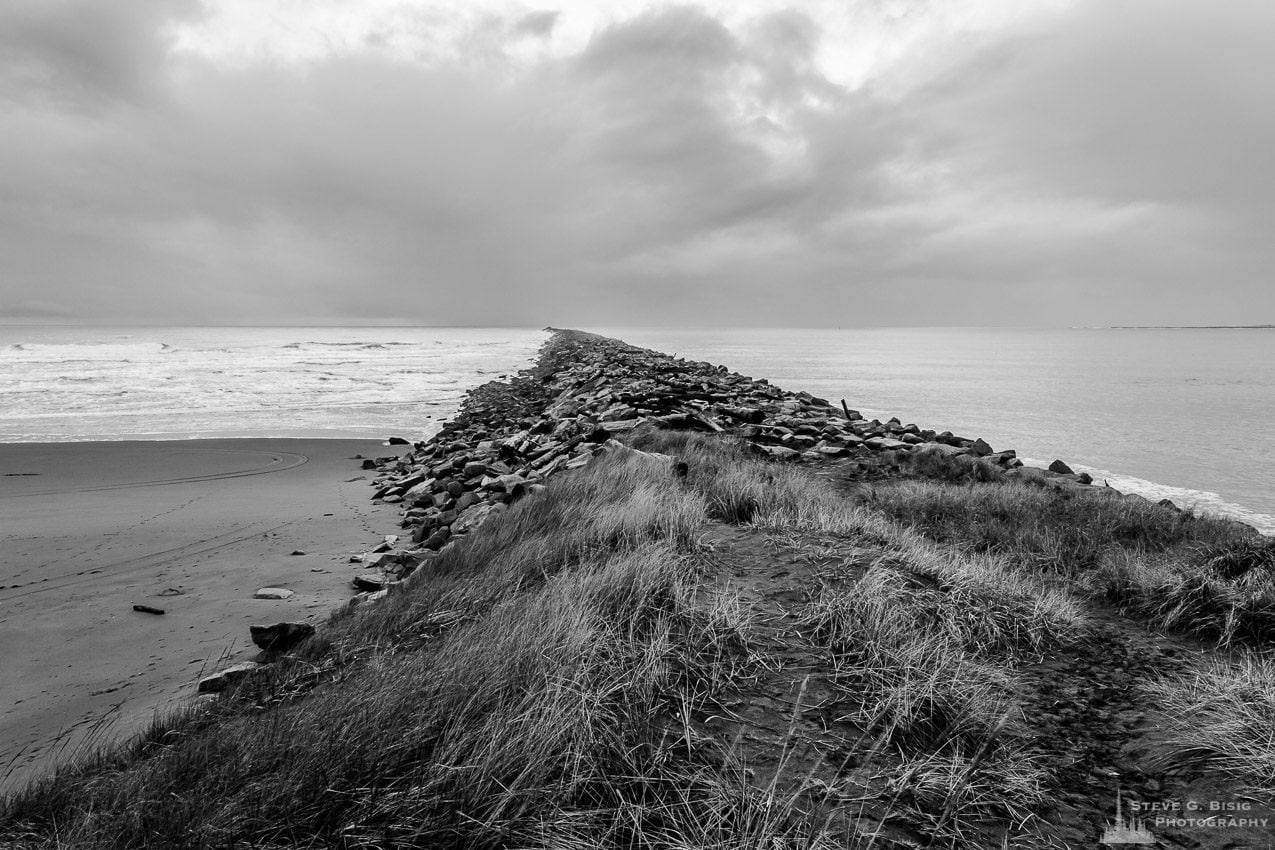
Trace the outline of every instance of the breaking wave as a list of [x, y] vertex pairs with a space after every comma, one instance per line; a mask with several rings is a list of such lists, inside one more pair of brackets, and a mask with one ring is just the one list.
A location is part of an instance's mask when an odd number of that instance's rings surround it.
[[110, 342], [106, 343], [15, 343], [7, 345], [0, 349], [5, 354], [30, 359], [67, 362], [76, 361], [98, 361], [169, 353], [179, 350], [174, 346], [161, 342], [148, 342], [126, 343]]

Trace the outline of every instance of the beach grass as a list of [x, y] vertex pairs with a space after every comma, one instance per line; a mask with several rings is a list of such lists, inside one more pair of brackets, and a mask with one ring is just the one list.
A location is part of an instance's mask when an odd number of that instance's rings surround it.
[[855, 502], [945, 547], [990, 556], [1019, 573], [1042, 577], [1090, 596], [1105, 599], [1163, 629], [1192, 634], [1226, 644], [1236, 640], [1260, 646], [1275, 634], [1275, 545], [1238, 523], [1122, 496], [1098, 487], [1069, 493], [1008, 479], [981, 484], [908, 477], [864, 484], [852, 495]]
[[1172, 729], [1174, 745], [1171, 761], [1178, 767], [1189, 764], [1238, 777], [1268, 799], [1275, 797], [1275, 658], [1268, 652], [1241, 651], [1235, 658], [1215, 658], [1202, 661], [1186, 672], [1149, 681], [1144, 686], [1163, 706]]
[[[1162, 623], [1200, 631], [1199, 616], [1156, 614], [1136, 600], [1159, 593], [1153, 559], [1266, 593], [1265, 552], [1224, 523], [1101, 496], [1067, 496], [979, 473], [955, 479], [948, 467], [917, 467], [896, 480], [838, 482], [802, 467], [761, 460], [725, 437], [641, 429], [582, 468], [563, 474], [429, 560], [381, 601], [344, 608], [295, 653], [221, 697], [163, 719], [127, 747], [102, 752], [2, 801], [0, 844], [17, 848], [208, 847], [851, 848], [912, 846], [924, 835], [934, 847], [999, 846], [1047, 805], [1056, 767], [1043, 756], [1025, 708], [1026, 667], [1093, 637], [1085, 600], [1107, 593]], [[1261, 737], [1268, 706], [1249, 697], [1271, 692], [1269, 658], [1160, 683], [1155, 697], [1196, 724], [1185, 746], [1236, 773], [1269, 782], [1269, 741]], [[747, 725], [731, 712], [739, 704], [760, 707]], [[773, 573], [779, 557], [796, 572]]]

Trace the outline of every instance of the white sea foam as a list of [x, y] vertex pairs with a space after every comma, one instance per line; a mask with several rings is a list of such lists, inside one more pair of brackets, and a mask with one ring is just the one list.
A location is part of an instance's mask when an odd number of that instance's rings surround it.
[[427, 437], [454, 410], [466, 391], [494, 373], [513, 373], [530, 362], [545, 334], [531, 330], [333, 329], [60, 329], [0, 328], [0, 442], [184, 438], [215, 436], [383, 436], [395, 432]]

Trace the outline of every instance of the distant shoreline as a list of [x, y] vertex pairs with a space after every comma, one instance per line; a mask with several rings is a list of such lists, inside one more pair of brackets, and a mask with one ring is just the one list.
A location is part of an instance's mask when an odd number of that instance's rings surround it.
[[1275, 324], [1258, 324], [1254, 325], [1161, 325], [1139, 326], [1109, 326], [1103, 329], [1222, 329], [1229, 329], [1252, 330], [1263, 329], [1267, 330], [1275, 329]]

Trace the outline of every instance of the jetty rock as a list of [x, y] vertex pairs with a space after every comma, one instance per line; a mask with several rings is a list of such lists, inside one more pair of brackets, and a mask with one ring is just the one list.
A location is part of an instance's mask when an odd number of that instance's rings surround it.
[[[836, 405], [805, 392], [791, 392], [711, 363], [683, 359], [586, 332], [554, 329], [543, 346], [535, 364], [514, 376], [481, 385], [467, 393], [458, 413], [430, 439], [414, 443], [402, 456], [376, 459], [373, 499], [400, 506], [404, 543], [384, 542], [377, 550], [414, 556], [397, 560], [393, 580], [405, 579], [424, 558], [452, 544], [559, 473], [582, 467], [615, 443], [614, 437], [642, 427], [724, 434], [743, 440], [761, 456], [785, 463], [854, 462], [894, 469], [913, 452], [931, 450], [955, 457], [967, 455], [964, 471], [978, 462], [1006, 472], [1022, 465], [1012, 450], [996, 451], [986, 440], [930, 430], [897, 419], [868, 420], [843, 400]], [[358, 588], [369, 590], [373, 582], [361, 580]]]
[[[353, 583], [363, 594], [378, 593], [409, 577], [420, 564], [460, 540], [522, 497], [540, 490], [552, 476], [582, 467], [617, 443], [614, 437], [642, 427], [721, 434], [741, 440], [760, 456], [780, 463], [843, 464], [860, 475], [888, 475], [905, 467], [925, 466], [956, 481], [1008, 476], [1052, 490], [1094, 489], [1091, 478], [1057, 459], [1048, 470], [1025, 467], [1013, 449], [996, 450], [988, 441], [919, 427], [896, 418], [869, 420], [842, 399], [836, 405], [805, 392], [791, 392], [711, 363], [683, 359], [584, 331], [548, 328], [552, 335], [542, 346], [536, 363], [516, 375], [479, 385], [466, 395], [457, 414], [428, 440], [409, 443], [412, 449], [397, 457], [376, 458], [373, 499], [399, 506], [404, 542], [388, 539], [372, 551], [391, 555], [376, 561], [386, 583], [378, 590], [370, 575], [359, 576]], [[674, 474], [686, 474], [685, 464], [674, 463]]]
[[285, 652], [295, 647], [316, 632], [313, 625], [307, 623], [289, 622], [282, 622], [271, 625], [253, 625], [249, 626], [251, 638], [254, 644], [263, 650], [278, 652]]

